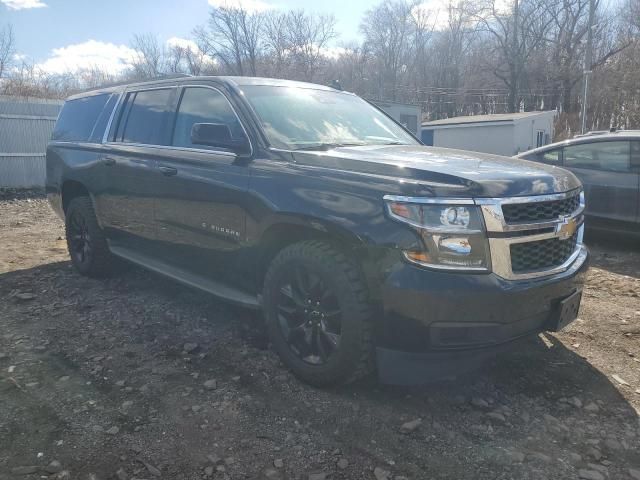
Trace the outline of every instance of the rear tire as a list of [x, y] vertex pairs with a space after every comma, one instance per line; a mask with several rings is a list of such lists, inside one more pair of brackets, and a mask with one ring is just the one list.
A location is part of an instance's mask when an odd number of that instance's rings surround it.
[[266, 274], [263, 293], [264, 310], [270, 338], [274, 348], [283, 362], [297, 377], [310, 384], [320, 386], [349, 383], [368, 375], [373, 370], [373, 325], [371, 321], [371, 311], [366, 288], [358, 265], [346, 257], [342, 252], [323, 242], [317, 241], [304, 241], [284, 248], [273, 260]]
[[65, 229], [68, 249], [72, 263], [76, 270], [83, 275], [91, 277], [104, 277], [112, 272], [113, 257], [108, 247], [107, 240], [98, 224], [91, 200], [88, 196], [80, 196], [72, 199], [67, 208], [65, 218]]

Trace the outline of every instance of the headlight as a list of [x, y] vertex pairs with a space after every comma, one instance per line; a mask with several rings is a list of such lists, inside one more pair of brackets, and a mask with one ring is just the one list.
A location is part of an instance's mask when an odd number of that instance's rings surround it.
[[404, 251], [404, 256], [411, 262], [433, 268], [449, 270], [489, 271], [489, 247], [479, 207], [466, 200], [460, 200], [460, 204], [447, 200], [427, 199], [384, 196], [388, 212], [392, 218], [412, 226], [418, 231], [423, 241], [424, 249], [420, 251]]

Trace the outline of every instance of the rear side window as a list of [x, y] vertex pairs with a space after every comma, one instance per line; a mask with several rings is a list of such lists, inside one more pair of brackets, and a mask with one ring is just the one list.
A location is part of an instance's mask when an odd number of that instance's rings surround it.
[[172, 115], [169, 109], [172, 89], [158, 89], [153, 90], [134, 92], [129, 93], [126, 98], [122, 116], [118, 130], [117, 139], [123, 142], [157, 145], [166, 145], [168, 138], [167, 131]]
[[91, 136], [97, 121], [104, 109], [106, 104], [111, 96], [111, 94], [101, 94], [92, 96], [79, 98], [65, 102], [55, 126], [52, 136], [52, 140], [61, 141], [78, 141], [85, 142], [89, 140]]
[[178, 110], [174, 132], [172, 145], [182, 147], [207, 148], [220, 149], [216, 147], [209, 147], [202, 145], [195, 145], [191, 143], [191, 130], [194, 123], [217, 123], [226, 125], [230, 128], [232, 139], [239, 139], [246, 138], [243, 129], [235, 113], [225, 96], [216, 90], [200, 87], [189, 87], [184, 90]]
[[626, 172], [630, 171], [630, 141], [609, 141], [607, 142], [597, 142], [567, 146], [564, 150], [564, 166], [569, 167], [620, 172]]

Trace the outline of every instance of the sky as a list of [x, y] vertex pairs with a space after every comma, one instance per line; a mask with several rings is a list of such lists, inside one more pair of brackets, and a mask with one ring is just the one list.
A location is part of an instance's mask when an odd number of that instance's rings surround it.
[[359, 38], [359, 25], [363, 13], [378, 1], [372, 0], [325, 0], [319, 1], [287, 0], [54, 0], [0, 0], [0, 29], [9, 22], [13, 27], [19, 57], [34, 62], [45, 71], [52, 73], [63, 73], [76, 68], [80, 65], [94, 65], [113, 70], [121, 69], [133, 53], [129, 46], [134, 33], [154, 33], [164, 42], [179, 42], [183, 39], [188, 39], [194, 27], [206, 23], [210, 8], [228, 3], [237, 5], [240, 1], [244, 9], [262, 11], [270, 9], [300, 9], [321, 14], [334, 14], [337, 20], [337, 30], [341, 35], [334, 41], [334, 47]]

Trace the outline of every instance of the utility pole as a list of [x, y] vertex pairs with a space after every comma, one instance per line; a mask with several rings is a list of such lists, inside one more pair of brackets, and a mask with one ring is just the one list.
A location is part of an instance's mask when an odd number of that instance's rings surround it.
[[519, 87], [521, 70], [520, 69], [520, 55], [519, 24], [520, 18], [519, 20], [520, 9], [519, 0], [514, 0], [513, 9], [513, 22], [514, 20], [513, 29], [512, 50], [514, 75], [512, 79], [510, 105], [509, 107], [512, 114], [519, 110], [518, 99]]
[[581, 133], [584, 134], [586, 129], [586, 122], [588, 98], [589, 79], [592, 73], [591, 69], [592, 63], [593, 24], [594, 23], [595, 7], [595, 0], [589, 0], [589, 7], [588, 28], [587, 37], [587, 43], [585, 55], [583, 72], [584, 76], [584, 84], [581, 125]]

